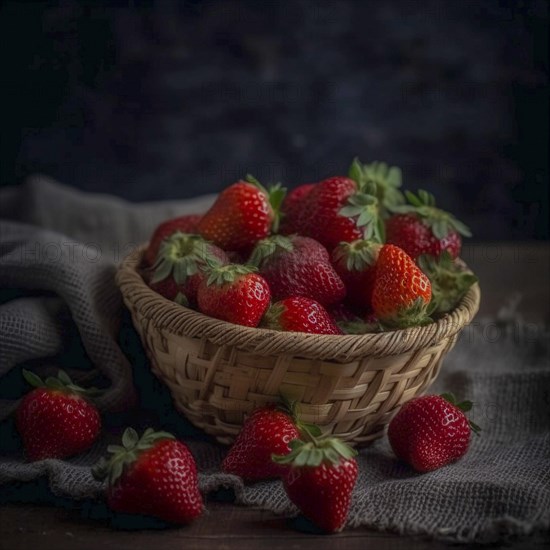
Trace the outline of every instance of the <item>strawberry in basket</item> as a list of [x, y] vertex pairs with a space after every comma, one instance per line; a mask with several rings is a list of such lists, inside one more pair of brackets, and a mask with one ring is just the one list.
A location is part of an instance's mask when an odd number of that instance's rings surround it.
[[349, 177], [337, 176], [323, 180], [309, 189], [302, 191], [305, 196], [297, 200], [299, 207], [291, 203], [286, 210], [287, 216], [285, 224], [298, 233], [316, 239], [330, 251], [341, 242], [349, 242], [359, 239], [369, 239], [382, 240], [384, 232], [384, 224], [382, 218], [389, 206], [399, 204], [401, 200], [401, 195], [397, 188], [401, 185], [401, 174], [398, 168], [389, 168], [385, 163], [374, 163], [370, 165], [362, 165], [356, 158], [349, 169]]
[[432, 294], [430, 280], [404, 251], [398, 247], [387, 243], [380, 249], [376, 266], [376, 274], [372, 298], [373, 312], [378, 320], [386, 327], [395, 328], [402, 328], [425, 325], [432, 322], [429, 308]]
[[195, 305], [197, 300], [197, 293], [200, 282], [205, 276], [201, 268], [207, 264], [214, 265], [224, 265], [230, 262], [225, 252], [218, 247], [206, 241], [198, 235], [176, 232], [162, 241], [155, 263], [153, 267], [154, 271], [149, 283], [150, 287], [168, 299], [177, 301], [183, 305]]
[[257, 327], [269, 305], [271, 297], [269, 286], [265, 279], [255, 272], [255, 267], [236, 264], [230, 264], [222, 266], [214, 264], [206, 271], [207, 276], [203, 277], [198, 287], [197, 297], [199, 310], [206, 315], [232, 323], [252, 327]]
[[332, 263], [336, 271], [343, 281], [347, 290], [346, 302], [353, 310], [361, 313], [371, 311], [372, 307], [372, 297], [376, 274], [376, 266], [379, 251], [382, 247], [381, 243], [359, 239], [350, 243], [346, 242], [340, 243], [333, 251], [331, 255]]
[[437, 257], [444, 251], [448, 252], [453, 259], [459, 256], [462, 244], [461, 236], [471, 236], [470, 229], [451, 214], [436, 207], [435, 199], [433, 195], [421, 189], [417, 195], [407, 191], [406, 196], [410, 204], [394, 206], [392, 210], [397, 213], [386, 221], [387, 242], [398, 246], [415, 260], [421, 255], [428, 254]]
[[341, 329], [337, 325], [327, 310], [319, 303], [309, 298], [301, 296], [286, 298], [272, 305], [265, 315], [264, 322], [265, 326], [272, 329], [277, 330], [318, 334], [342, 334]]
[[346, 292], [344, 284], [330, 263], [328, 252], [320, 243], [310, 238], [294, 235], [287, 237], [279, 235], [275, 235], [259, 241], [253, 251], [249, 263], [258, 266], [260, 273], [269, 283], [273, 299], [278, 300], [290, 297], [301, 296], [308, 297], [326, 306], [340, 302], [343, 298]]
[[149, 245], [144, 254], [144, 264], [151, 267], [155, 262], [161, 245], [164, 240], [177, 232], [194, 234], [196, 233], [197, 225], [202, 216], [198, 214], [191, 214], [168, 220], [160, 224], [155, 230], [150, 240]]
[[287, 191], [279, 185], [272, 186], [268, 190], [257, 180], [248, 174], [246, 181], [240, 181], [231, 185], [222, 191], [210, 209], [204, 214], [197, 227], [199, 234], [226, 251], [234, 251], [240, 254], [249, 254], [256, 242], [268, 236], [271, 231], [277, 232], [279, 224], [279, 209]]

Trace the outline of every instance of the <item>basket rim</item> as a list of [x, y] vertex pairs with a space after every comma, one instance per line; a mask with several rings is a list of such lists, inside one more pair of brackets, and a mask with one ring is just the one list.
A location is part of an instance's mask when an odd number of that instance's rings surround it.
[[478, 283], [472, 286], [454, 310], [435, 322], [425, 326], [359, 335], [322, 335], [292, 332], [284, 332], [260, 327], [254, 328], [234, 324], [207, 316], [197, 311], [168, 300], [150, 288], [138, 270], [147, 242], [126, 256], [117, 268], [116, 281], [127, 307], [154, 324], [154, 326], [176, 336], [203, 337], [219, 346], [237, 347], [241, 350], [264, 356], [280, 354], [346, 362], [367, 356], [389, 356], [422, 349], [454, 335], [471, 322], [479, 308], [480, 290]]

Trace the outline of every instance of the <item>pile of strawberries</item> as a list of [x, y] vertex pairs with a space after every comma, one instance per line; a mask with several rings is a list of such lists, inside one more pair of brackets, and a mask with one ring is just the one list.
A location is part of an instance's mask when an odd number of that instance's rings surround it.
[[322, 334], [362, 333], [424, 325], [453, 308], [476, 279], [457, 259], [460, 253], [462, 236], [470, 236], [469, 229], [452, 215], [436, 207], [434, 197], [425, 191], [401, 193], [401, 170], [382, 163], [362, 164], [355, 158], [347, 177], [335, 176], [316, 183], [300, 185], [287, 194], [279, 184], [267, 189], [251, 176], [226, 188], [204, 215], [189, 215], [166, 221], [155, 230], [143, 258], [144, 276], [153, 289], [167, 298], [215, 318], [250, 327], [260, 326], [278, 330]]
[[[346, 523], [353, 494], [358, 478], [357, 452], [335, 437], [322, 437], [319, 427], [301, 422], [296, 405], [281, 398], [281, 403], [268, 405], [251, 412], [220, 466], [223, 472], [238, 476], [248, 483], [280, 478], [287, 494], [306, 519], [323, 532], [330, 533], [340, 531]], [[160, 519], [168, 524], [185, 525], [199, 517], [204, 512], [204, 499], [199, 489], [197, 465], [188, 447], [169, 433], [147, 428], [140, 437], [133, 428], [127, 428], [122, 437], [121, 444], [107, 446], [108, 457], [100, 460], [91, 471], [95, 478], [106, 481], [105, 492], [106, 502], [114, 513], [133, 514]], [[69, 457], [86, 452], [101, 434], [101, 417], [92, 400], [99, 390], [80, 388], [62, 371], [44, 381], [30, 372], [24, 370], [24, 377], [35, 388], [24, 397], [16, 411], [16, 423], [29, 461]], [[480, 429], [467, 419], [464, 413], [472, 408], [472, 402], [457, 403], [452, 394], [420, 396], [407, 402], [390, 423], [388, 437], [396, 456], [419, 472], [429, 472], [458, 460], [468, 451], [471, 430], [476, 432]]]

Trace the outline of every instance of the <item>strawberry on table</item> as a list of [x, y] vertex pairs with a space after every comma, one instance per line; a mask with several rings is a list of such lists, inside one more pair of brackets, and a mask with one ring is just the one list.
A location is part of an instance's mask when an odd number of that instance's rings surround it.
[[204, 279], [200, 282], [197, 295], [199, 310], [206, 315], [232, 323], [252, 327], [257, 327], [270, 303], [271, 295], [268, 283], [264, 278], [256, 273], [254, 267], [235, 264], [211, 267]]
[[341, 176], [335, 176], [322, 181], [315, 185], [303, 202], [303, 210], [294, 219], [289, 217], [289, 223], [293, 222], [299, 233], [315, 239], [325, 246], [328, 250], [332, 250], [337, 244], [343, 241], [351, 241], [362, 238], [369, 238], [379, 233], [381, 224], [378, 220], [378, 201], [375, 196], [369, 193], [364, 193], [353, 179]]
[[346, 301], [354, 311], [363, 312], [370, 311], [372, 307], [372, 295], [374, 287], [378, 254], [383, 245], [372, 241], [360, 239], [350, 243], [346, 242], [340, 243], [333, 251], [331, 255], [332, 263], [336, 271], [343, 281], [347, 290]]
[[265, 316], [265, 326], [272, 329], [278, 330], [309, 333], [314, 334], [343, 334], [330, 315], [321, 304], [310, 298], [299, 296], [284, 299], [272, 305], [267, 312]]
[[231, 185], [221, 192], [215, 202], [198, 223], [198, 233], [224, 250], [245, 254], [249, 253], [257, 241], [278, 230], [279, 220], [279, 210], [285, 195], [286, 190], [279, 185], [272, 186], [268, 191], [254, 178], [249, 175], [246, 181], [239, 181]]
[[226, 265], [229, 261], [228, 257], [222, 249], [204, 240], [201, 236], [197, 235], [176, 232], [162, 242], [153, 268], [154, 272], [149, 282], [150, 287], [168, 299], [179, 301], [184, 299], [191, 305], [196, 305], [197, 292], [200, 282], [205, 276], [201, 269], [205, 264], [215, 265], [213, 264]]
[[311, 238], [294, 235], [287, 237], [280, 235], [275, 235], [262, 240], [255, 247], [249, 260], [250, 264], [258, 266], [260, 273], [269, 283], [273, 299], [278, 300], [289, 297], [302, 296], [311, 298], [326, 306], [340, 302], [346, 293], [344, 284], [332, 266], [326, 249], [318, 242]]
[[117, 512], [155, 517], [172, 524], [188, 524], [203, 512], [203, 500], [199, 490], [196, 464], [191, 452], [182, 442], [176, 440], [172, 434], [165, 432], [155, 432], [149, 427], [140, 438], [135, 430], [129, 428], [123, 433], [122, 446], [112, 445], [107, 449], [111, 455], [109, 459], [103, 459], [92, 469], [95, 479], [108, 481], [106, 494], [109, 507]]
[[390, 423], [388, 430], [388, 437], [391, 445], [397, 457], [407, 463], [419, 472], [426, 472], [434, 470], [458, 460], [467, 452], [470, 442], [470, 432], [479, 433], [480, 427], [469, 421], [464, 413], [471, 409], [472, 403], [468, 401], [458, 403], [452, 394], [442, 394], [417, 397], [405, 403]]
[[358, 466], [354, 457], [356, 453], [352, 448], [336, 438], [318, 439], [306, 431], [305, 435], [308, 441], [296, 439], [290, 442], [291, 452], [283, 456], [272, 456], [275, 462], [289, 467], [283, 479], [284, 488], [289, 498], [300, 510], [302, 514], [322, 530], [328, 533], [340, 531], [344, 526], [348, 515], [352, 494], [358, 475]]
[[453, 259], [460, 255], [462, 240], [461, 236], [471, 237], [471, 233], [468, 227], [451, 214], [436, 207], [435, 199], [433, 195], [421, 189], [416, 196], [410, 192], [405, 193], [410, 204], [396, 206], [391, 209], [396, 213], [386, 221], [386, 227], [387, 243], [394, 244], [402, 249], [415, 260], [422, 254], [427, 254], [438, 257], [443, 251], [447, 251]]
[[293, 412], [287, 407], [280, 404], [258, 408], [246, 420], [234, 443], [222, 463], [222, 471], [237, 475], [248, 481], [256, 481], [280, 477], [286, 472], [287, 467], [273, 462], [271, 458], [273, 454], [284, 455], [290, 452], [289, 442], [300, 437], [300, 433]]
[[161, 243], [168, 237], [177, 232], [193, 234], [197, 232], [197, 225], [202, 216], [199, 214], [194, 214], [190, 215], [186, 215], [176, 218], [168, 220], [160, 224], [154, 231], [144, 255], [144, 265], [151, 266], [155, 263]]
[[101, 429], [101, 419], [98, 410], [87, 397], [100, 393], [96, 388], [85, 389], [76, 385], [64, 371], [60, 370], [57, 377], [49, 377], [44, 382], [32, 372], [23, 369], [23, 375], [27, 382], [35, 388], [24, 397], [16, 411], [16, 425], [23, 442], [25, 452], [29, 460], [34, 461], [49, 458], [64, 458], [81, 453], [89, 449], [98, 437]]
[[372, 299], [373, 312], [377, 319], [384, 325], [391, 328], [403, 328], [427, 324], [431, 322], [428, 309], [431, 299], [431, 284], [429, 279], [403, 250], [396, 246], [387, 243], [380, 249], [376, 266], [376, 274]]

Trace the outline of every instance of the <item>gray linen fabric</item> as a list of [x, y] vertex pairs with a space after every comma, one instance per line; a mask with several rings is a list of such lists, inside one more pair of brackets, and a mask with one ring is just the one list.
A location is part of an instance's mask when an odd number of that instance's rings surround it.
[[[455, 349], [449, 355], [432, 391], [452, 391], [475, 402], [471, 417], [483, 428], [482, 437], [474, 437], [469, 454], [457, 463], [428, 474], [417, 474], [394, 458], [386, 438], [359, 452], [360, 472], [347, 525], [364, 526], [407, 534], [418, 534], [460, 542], [493, 542], [517, 535], [526, 535], [550, 528], [550, 356], [549, 333], [545, 327], [528, 325], [511, 316], [493, 320], [477, 320], [464, 330]], [[205, 211], [213, 197], [173, 203], [130, 204], [111, 197], [86, 194], [62, 186], [48, 179], [36, 177], [20, 188], [0, 190], [0, 289], [0, 308], [0, 391], [22, 364], [37, 370], [63, 364], [68, 348], [81, 346], [82, 362], [72, 372], [78, 380], [88, 381], [101, 374], [110, 386], [100, 404], [107, 415], [132, 407], [135, 398], [130, 363], [119, 346], [118, 333], [132, 328], [121, 326], [121, 301], [113, 280], [115, 265], [132, 247], [146, 239], [156, 224], [166, 218], [185, 213]], [[30, 481], [45, 475], [53, 494], [79, 499], [100, 497], [102, 487], [90, 475], [90, 467], [106, 449], [108, 434], [85, 455], [68, 460], [46, 460], [31, 464], [25, 463], [19, 449], [3, 449], [0, 458], [0, 493], [4, 483]], [[194, 438], [187, 440], [199, 466], [201, 488], [205, 493], [223, 488], [233, 489], [238, 504], [261, 506], [278, 514], [297, 514], [278, 481], [245, 485], [238, 477], [219, 473], [219, 465], [225, 451], [220, 446]], [[17, 402], [2, 393], [0, 417], [6, 423]]]

